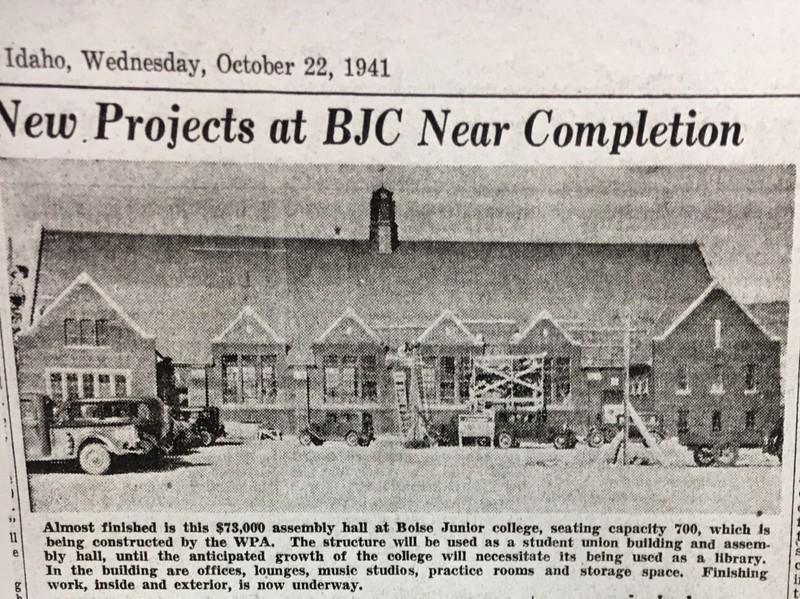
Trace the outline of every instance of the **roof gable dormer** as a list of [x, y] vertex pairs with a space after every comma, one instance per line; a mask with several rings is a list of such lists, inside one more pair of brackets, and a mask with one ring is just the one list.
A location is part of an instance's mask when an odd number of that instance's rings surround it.
[[431, 345], [482, 345], [483, 341], [481, 337], [473, 333], [456, 315], [452, 310], [445, 310], [420, 336], [417, 340], [417, 343]]
[[28, 329], [20, 332], [19, 337], [34, 336], [38, 329], [54, 319], [75, 318], [74, 314], [68, 312], [70, 307], [64, 307], [74, 302], [85, 303], [89, 301], [91, 296], [95, 296], [113, 312], [125, 326], [144, 339], [155, 339], [154, 335], [144, 329], [103, 289], [84, 271], [78, 276], [48, 305], [46, 310], [40, 315]]
[[352, 308], [348, 307], [342, 315], [332, 323], [326, 331], [315, 340], [315, 344], [340, 344], [344, 345], [363, 344], [372, 344], [383, 345], [382, 339]]
[[511, 345], [519, 345], [529, 343], [540, 345], [544, 342], [552, 342], [555, 340], [561, 340], [573, 345], [579, 345], [579, 343], [568, 331], [561, 326], [558, 322], [546, 309], [536, 315], [524, 330], [512, 336]]
[[244, 306], [238, 314], [218, 336], [212, 340], [216, 343], [262, 344], [266, 345], [273, 344], [286, 345], [286, 339], [282, 337], [250, 306]]

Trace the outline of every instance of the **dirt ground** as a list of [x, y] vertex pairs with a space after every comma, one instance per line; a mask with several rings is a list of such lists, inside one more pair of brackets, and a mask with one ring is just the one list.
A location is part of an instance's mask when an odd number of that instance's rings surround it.
[[671, 512], [718, 513], [775, 513], [779, 510], [780, 470], [777, 459], [755, 450], [743, 450], [736, 468], [697, 468], [687, 450], [668, 440], [661, 446], [674, 462], [674, 466], [615, 466], [604, 464], [603, 450], [580, 445], [572, 450], [556, 450], [549, 446], [531, 446], [507, 450], [473, 447], [404, 448], [398, 438], [380, 438], [366, 449], [332, 442], [319, 447], [301, 447], [294, 436], [280, 441], [259, 441], [244, 430], [216, 447], [200, 448], [187, 455], [168, 459], [155, 469], [137, 462], [118, 464], [110, 475], [92, 476], [58, 464], [31, 464], [29, 479], [33, 511], [54, 512], [86, 511], [88, 497], [95, 510], [143, 512], [475, 512], [648, 513]]

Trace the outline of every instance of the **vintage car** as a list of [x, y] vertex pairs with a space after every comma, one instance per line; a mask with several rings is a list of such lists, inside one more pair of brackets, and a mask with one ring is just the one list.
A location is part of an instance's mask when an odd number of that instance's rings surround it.
[[494, 442], [496, 447], [503, 448], [518, 447], [521, 442], [544, 443], [552, 443], [556, 449], [573, 449], [577, 444], [577, 435], [565, 424], [559, 426], [548, 422], [548, 413], [543, 410], [532, 412], [497, 410], [495, 414]]
[[374, 439], [373, 418], [371, 413], [352, 410], [325, 410], [318, 413], [309, 415], [308, 426], [300, 431], [299, 440], [302, 445], [320, 445], [326, 441], [344, 441], [350, 446], [369, 446]]
[[[590, 429], [585, 441], [589, 447], [595, 448], [609, 442], [624, 428], [624, 415], [622, 405], [605, 406], [603, 423]], [[659, 442], [665, 438], [665, 429], [662, 416], [653, 412], [638, 412], [649, 433]], [[631, 421], [629, 427], [629, 440], [646, 444], [639, 430]]]
[[220, 421], [220, 411], [218, 407], [212, 406], [205, 407], [179, 407], [173, 408], [172, 413], [174, 419], [179, 422], [186, 423], [187, 437], [191, 436], [196, 439], [196, 444], [204, 446], [209, 446], [213, 444], [220, 438], [226, 435], [224, 424]]
[[129, 455], [156, 455], [163, 445], [169, 445], [172, 432], [165, 405], [157, 398], [136, 398], [83, 399], [56, 403], [44, 395], [29, 395], [20, 397], [25, 454], [27, 461], [69, 461], [76, 460], [82, 470], [90, 474], [105, 474], [110, 470], [114, 457]]
[[705, 467], [714, 465], [721, 466], [734, 466], [739, 459], [739, 450], [743, 448], [759, 448], [763, 451], [777, 456], [782, 460], [782, 446], [783, 440], [782, 417], [779, 423], [772, 424], [768, 429], [760, 429], [754, 426], [750, 428], [741, 426], [728, 428], [721, 427], [723, 417], [719, 416], [719, 425], [715, 426], [713, 417], [711, 427], [693, 427], [689, 426], [678, 432], [678, 442], [693, 452], [693, 459], [698, 466]]

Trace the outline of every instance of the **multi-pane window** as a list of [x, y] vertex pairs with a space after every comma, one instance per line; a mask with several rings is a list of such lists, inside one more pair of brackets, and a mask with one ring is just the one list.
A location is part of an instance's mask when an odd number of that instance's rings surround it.
[[80, 389], [78, 377], [78, 374], [74, 372], [66, 373], [66, 391], [65, 395], [67, 400], [74, 400], [80, 398]]
[[377, 401], [377, 361], [375, 355], [364, 355], [358, 356], [346, 355], [342, 356], [334, 355], [328, 355], [323, 358], [324, 392], [326, 401], [350, 403], [371, 402]]
[[455, 358], [451, 356], [444, 356], [440, 358], [440, 381], [439, 385], [440, 393], [440, 401], [443, 403], [454, 403], [455, 399], [455, 389], [456, 379]]
[[221, 358], [223, 395], [223, 403], [235, 403], [239, 402], [239, 377], [238, 356], [234, 355], [223, 355]]
[[434, 403], [454, 404], [458, 402], [465, 403], [469, 400], [472, 371], [472, 358], [468, 355], [439, 355], [437, 356], [424, 356], [422, 367], [422, 385], [426, 401]]
[[275, 401], [277, 397], [276, 356], [262, 356], [261, 369], [261, 403], [271, 403]]
[[343, 356], [341, 362], [341, 395], [347, 397], [358, 397], [359, 387], [357, 374], [358, 370], [358, 359], [353, 356]]
[[64, 344], [68, 346], [78, 346], [85, 347], [98, 346], [100, 347], [109, 345], [110, 339], [109, 322], [104, 319], [97, 320], [87, 319], [64, 319]]
[[95, 397], [95, 375], [91, 373], [83, 373], [81, 378], [82, 386], [83, 398], [91, 398]]
[[80, 345], [86, 346], [91, 345], [96, 345], [95, 324], [93, 320], [85, 319], [81, 319], [79, 327], [80, 331]]
[[757, 368], [757, 364], [747, 364], [745, 367], [745, 389], [748, 391], [756, 391], [758, 387]]
[[258, 390], [258, 381], [256, 375], [258, 360], [257, 356], [247, 355], [242, 355], [240, 360], [242, 387], [242, 398], [244, 403], [254, 403], [256, 399]]
[[276, 355], [236, 354], [226, 354], [221, 357], [223, 403], [243, 403], [250, 404], [275, 402], [277, 395]]
[[73, 319], [66, 319], [64, 322], [64, 341], [65, 345], [79, 345], [80, 341], [80, 336], [79, 332], [78, 321]]
[[745, 430], [749, 431], [754, 429], [756, 420], [756, 414], [755, 410], [749, 410], [745, 412]]
[[377, 383], [377, 361], [375, 356], [371, 355], [361, 356], [362, 380], [362, 399], [372, 402], [377, 400], [378, 396]]
[[462, 404], [468, 401], [470, 396], [470, 389], [472, 374], [472, 361], [470, 356], [461, 356], [459, 359], [459, 398]]
[[130, 393], [128, 382], [128, 374], [122, 371], [66, 370], [48, 370], [48, 391], [52, 400], [57, 401], [96, 398], [127, 397]]
[[108, 321], [103, 319], [95, 320], [96, 334], [96, 342], [98, 346], [105, 346], [109, 345], [109, 332]]
[[98, 374], [98, 393], [99, 397], [112, 397], [111, 388], [111, 374]]
[[340, 375], [339, 362], [337, 356], [326, 356], [323, 361], [324, 371], [324, 394], [326, 399], [334, 400], [340, 395]]

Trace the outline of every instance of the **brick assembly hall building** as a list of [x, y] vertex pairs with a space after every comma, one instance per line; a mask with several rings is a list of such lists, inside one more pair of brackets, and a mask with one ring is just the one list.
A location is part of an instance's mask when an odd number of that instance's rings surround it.
[[780, 409], [781, 340], [713, 279], [699, 244], [555, 243], [412, 241], [399, 237], [393, 194], [382, 187], [373, 193], [364, 239], [220, 237], [41, 230], [26, 326], [17, 338], [20, 392], [48, 394], [57, 400], [108, 395], [159, 396], [168, 401], [221, 407], [224, 420], [267, 422], [288, 432], [296, 429], [309, 401], [312, 408], [362, 408], [372, 411], [379, 433], [399, 429], [395, 382], [410, 373], [401, 355], [413, 348], [430, 408], [438, 420], [465, 409], [473, 356], [489, 354], [545, 354], [545, 395], [549, 411], [582, 433], [601, 419], [605, 405], [622, 403], [623, 357], [619, 329], [623, 305], [634, 315], [630, 386], [632, 400], [639, 409], [663, 414], [668, 435], [691, 420], [700, 426], [766, 428]]

